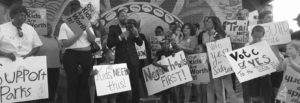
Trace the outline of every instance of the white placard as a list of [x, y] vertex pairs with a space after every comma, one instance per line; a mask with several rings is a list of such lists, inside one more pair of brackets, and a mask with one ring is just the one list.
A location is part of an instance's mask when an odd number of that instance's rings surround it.
[[[279, 22], [270, 23], [262, 24], [258, 24], [262, 26], [263, 26], [265, 30], [265, 34], [264, 35], [263, 40], [265, 40], [269, 43], [267, 44], [274, 45], [286, 44], [289, 43], [291, 41], [291, 37], [289, 25], [287, 21], [283, 21]], [[255, 25], [251, 26], [249, 26], [250, 36], [250, 43], [252, 39], [251, 33], [254, 26], [257, 26]]]
[[33, 26], [39, 35], [47, 35], [47, 20], [46, 9], [44, 8], [27, 8], [28, 15], [27, 18], [26, 23], [32, 26]]
[[0, 95], [0, 103], [8, 103], [35, 100], [48, 98], [48, 77], [47, 71], [46, 56], [37, 56], [35, 57], [29, 57], [25, 59], [21, 58], [17, 58], [13, 63], [10, 59], [4, 58], [0, 58], [0, 90], [1, 94]]
[[[98, 74], [94, 76], [95, 80], [95, 81], [97, 96], [101, 96], [118, 93], [128, 91], [132, 90], [131, 89], [130, 81], [129, 76], [127, 72], [127, 64], [123, 63], [123, 64], [105, 65], [99, 65], [92, 67], [95, 68], [93, 69], [98, 71]], [[137, 81], [132, 81], [135, 82]]]
[[192, 83], [195, 84], [200, 85], [198, 84], [204, 83], [206, 84], [210, 82], [209, 74], [207, 53], [201, 53], [197, 54], [194, 54], [188, 55], [187, 59], [188, 59], [190, 69], [193, 80]]
[[229, 38], [223, 38], [225, 39], [218, 40], [214, 42], [211, 42], [206, 44], [208, 53], [209, 60], [211, 68], [213, 78], [217, 78], [223, 76], [228, 75], [232, 73], [233, 73], [232, 67], [231, 66], [225, 55], [225, 53], [232, 51], [232, 48], [231, 43]]
[[144, 43], [140, 46], [139, 47], [136, 43], [135, 45], [139, 59], [141, 60], [142, 59], [146, 59], [147, 57], [146, 49], [145, 45], [145, 41], [142, 42]]
[[224, 22], [225, 26], [225, 30], [227, 35], [229, 36], [232, 43], [248, 43], [249, 41], [249, 33], [248, 31], [249, 21], [245, 20], [227, 20]]
[[143, 74], [144, 78], [148, 93], [148, 95], [152, 95], [159, 92], [178, 85], [186, 83], [193, 80], [188, 66], [188, 62], [185, 57], [185, 55], [182, 51], [177, 53], [176, 53], [174, 57], [172, 56], [167, 57], [157, 62], [160, 64], [164, 65], [168, 65], [168, 72], [163, 71], [161, 68], [151, 65], [149, 65], [143, 68]]
[[230, 62], [237, 77], [240, 82], [244, 82], [252, 79], [266, 75], [276, 71], [276, 67], [278, 66], [279, 62], [277, 58], [271, 49], [269, 45], [266, 41], [263, 41], [258, 43], [244, 47], [240, 49], [235, 50], [226, 54], [226, 56]]

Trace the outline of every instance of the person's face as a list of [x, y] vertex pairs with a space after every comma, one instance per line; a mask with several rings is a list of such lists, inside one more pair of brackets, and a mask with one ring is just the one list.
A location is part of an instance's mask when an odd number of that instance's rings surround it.
[[262, 32], [256, 31], [254, 30], [251, 36], [252, 36], [253, 40], [257, 42], [260, 41], [261, 41], [262, 37], [263, 39], [264, 33]]
[[120, 12], [120, 13], [118, 17], [119, 22], [125, 24], [127, 17], [127, 13], [124, 11]]
[[205, 23], [207, 29], [213, 29], [214, 27], [214, 25], [211, 19], [208, 19]]
[[162, 36], [163, 34], [163, 33], [162, 29], [158, 28], [155, 30], [156, 37], [157, 36]]
[[165, 41], [161, 43], [162, 49], [166, 50], [170, 49], [170, 43], [167, 41]]
[[293, 46], [290, 44], [289, 43], [286, 47], [286, 52], [289, 57], [297, 57], [295, 56], [299, 55], [299, 51]]
[[189, 36], [190, 36], [191, 31], [190, 27], [186, 25], [187, 26], [184, 26], [183, 30], [183, 34]]
[[13, 19], [14, 23], [20, 26], [25, 22], [27, 17], [26, 13], [22, 12], [17, 14], [13, 17]]

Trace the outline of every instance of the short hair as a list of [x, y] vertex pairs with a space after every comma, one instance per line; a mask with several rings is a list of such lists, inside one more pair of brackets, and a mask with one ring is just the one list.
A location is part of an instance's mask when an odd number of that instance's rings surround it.
[[265, 30], [263, 26], [258, 25], [254, 27], [253, 28], [251, 34], [252, 35], [254, 31], [259, 32], [263, 32], [263, 36], [265, 34]]
[[188, 26], [190, 29], [190, 34], [191, 32], [190, 36], [194, 36], [196, 33], [196, 31], [194, 25], [190, 23], [185, 23], [181, 28], [182, 33], [185, 26]]
[[169, 24], [169, 26], [173, 25], [177, 26], [177, 23], [173, 22]]
[[28, 13], [26, 7], [21, 5], [15, 5], [11, 7], [9, 14], [11, 18], [14, 18], [15, 15], [21, 13], [25, 13], [28, 17]]
[[157, 26], [155, 30], [160, 29], [163, 31], [164, 31], [163, 27], [159, 26]]
[[199, 23], [194, 23], [194, 27], [196, 28], [200, 28], [200, 27]]
[[296, 49], [298, 51], [300, 51], [300, 41], [298, 40], [293, 40], [287, 45], [290, 45]]
[[137, 22], [135, 21], [137, 20], [132, 19], [128, 19], [127, 22], [127, 24], [132, 24], [137, 28], [139, 28], [139, 26]]
[[260, 13], [259, 12], [258, 19], [260, 20], [264, 19], [266, 16], [272, 14], [272, 12], [270, 11], [265, 11]]
[[126, 12], [126, 10], [125, 9], [121, 9], [117, 11], [117, 17], [119, 17], [119, 15], [123, 12], [127, 13]]

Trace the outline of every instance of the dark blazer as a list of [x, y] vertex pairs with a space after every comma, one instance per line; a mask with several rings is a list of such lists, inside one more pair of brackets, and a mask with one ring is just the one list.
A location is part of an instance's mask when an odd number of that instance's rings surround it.
[[107, 45], [109, 48], [116, 47], [115, 54], [115, 63], [127, 63], [127, 65], [134, 66], [138, 66], [139, 64], [139, 60], [135, 46], [135, 43], [140, 46], [143, 44], [142, 39], [139, 37], [128, 37], [128, 39], [127, 40], [123, 39], [120, 41], [119, 37], [122, 33], [121, 29], [119, 25], [113, 25], [109, 27], [109, 32], [108, 36]]

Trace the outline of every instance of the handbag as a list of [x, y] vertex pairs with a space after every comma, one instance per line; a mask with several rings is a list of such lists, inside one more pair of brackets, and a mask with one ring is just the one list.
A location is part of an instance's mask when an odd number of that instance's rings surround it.
[[93, 53], [95, 53], [99, 51], [100, 50], [100, 46], [94, 41], [90, 42], [91, 44], [90, 45], [92, 54]]

